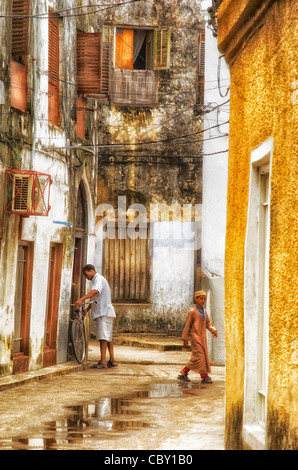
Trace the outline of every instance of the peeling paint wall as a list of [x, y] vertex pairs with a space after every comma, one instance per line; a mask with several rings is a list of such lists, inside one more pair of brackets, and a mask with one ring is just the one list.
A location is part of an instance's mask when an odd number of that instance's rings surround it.
[[[117, 217], [118, 196], [126, 196], [127, 207], [135, 203], [142, 204], [146, 210], [151, 233], [170, 233], [175, 224], [179, 231], [183, 225], [183, 205], [188, 203], [193, 209], [202, 202], [202, 169], [201, 144], [202, 119], [197, 106], [197, 84], [198, 32], [204, 28], [200, 2], [189, 0], [181, 1], [152, 0], [125, 6], [102, 14], [99, 21], [100, 30], [106, 25], [136, 28], [141, 27], [151, 29], [162, 27], [171, 29], [171, 42], [170, 65], [167, 70], [156, 70], [158, 102], [152, 107], [118, 106], [108, 103], [101, 103], [101, 114], [102, 118], [99, 139], [107, 148], [100, 151], [99, 160], [97, 204], [110, 204], [115, 208]], [[181, 331], [188, 311], [193, 302], [193, 292], [200, 279], [195, 279], [195, 263], [196, 251], [187, 249], [187, 239], [173, 240], [173, 234], [162, 241], [150, 240], [150, 273], [151, 283], [149, 305], [116, 305], [118, 327], [123, 329], [128, 317], [131, 331]], [[164, 204], [164, 213], [157, 220], [151, 211], [152, 206]], [[178, 213], [168, 216], [173, 204], [178, 207]], [[103, 260], [99, 259], [94, 262], [99, 268]], [[128, 143], [129, 147], [123, 147], [123, 143]]]
[[[1, 273], [0, 326], [0, 376], [13, 373], [14, 316], [15, 311], [17, 253], [19, 240], [29, 241], [34, 244], [30, 326], [29, 371], [43, 367], [44, 355], [45, 320], [48, 302], [50, 243], [63, 244], [63, 249], [56, 348], [56, 362], [60, 363], [68, 360], [68, 336], [72, 273], [74, 254], [74, 238], [76, 223], [76, 203], [79, 185], [82, 179], [88, 194], [87, 207], [89, 213], [88, 222], [87, 251], [92, 254], [95, 244], [95, 227], [96, 155], [80, 151], [74, 152], [70, 144], [76, 142], [76, 101], [77, 97], [76, 84], [76, 32], [84, 21], [85, 30], [93, 30], [96, 23], [94, 16], [65, 18], [61, 11], [60, 26], [59, 101], [61, 124], [58, 128], [48, 122], [48, 18], [29, 18], [29, 47], [27, 59], [27, 112], [18, 111], [10, 106], [10, 67], [11, 45], [7, 38], [11, 38], [11, 13], [12, 1], [0, 3], [0, 13], [9, 17], [0, 19], [0, 79], [4, 84], [4, 103], [1, 107], [0, 148], [0, 185], [4, 186], [4, 174], [6, 168], [38, 171], [50, 175], [52, 180], [50, 203], [51, 207], [48, 217], [31, 216], [26, 218], [11, 214], [3, 214], [3, 190], [0, 195], [0, 213], [3, 225], [0, 258]], [[81, 3], [70, 1], [42, 0], [38, 2], [31, 0], [30, 15], [70, 8]], [[96, 112], [87, 120], [86, 127], [88, 135], [87, 142], [95, 140], [96, 124], [94, 124]]]
[[[47, 217], [31, 216], [21, 221], [18, 215], [4, 214], [0, 259], [1, 272], [6, 274], [1, 279], [0, 320], [0, 374], [13, 373], [14, 312], [18, 243], [20, 239], [34, 244], [30, 330], [29, 370], [41, 368], [44, 357], [44, 331], [47, 303], [50, 243], [63, 244], [63, 251], [57, 339], [57, 362], [67, 361], [68, 321], [77, 219], [77, 200], [79, 184], [83, 182], [86, 195], [87, 231], [85, 256], [87, 261], [96, 265], [100, 272], [103, 262], [102, 226], [95, 216], [98, 205], [108, 203], [117, 209], [118, 196], [126, 196], [127, 207], [135, 203], [142, 204], [146, 209], [151, 232], [172, 233], [168, 240], [154, 240], [150, 246], [150, 297], [145, 305], [116, 305], [118, 329], [129, 327], [136, 331], [181, 331], [188, 309], [193, 304], [193, 288], [200, 287], [201, 279], [195, 277], [197, 250], [189, 250], [188, 230], [180, 241], [173, 239], [172, 227], [187, 228], [190, 221], [195, 222], [195, 208], [202, 203], [202, 147], [201, 136], [203, 121], [197, 102], [198, 32], [204, 28], [200, 2], [193, 0], [150, 0], [103, 10], [78, 16], [68, 16], [68, 9], [75, 6], [90, 6], [88, 0], [31, 0], [30, 14], [61, 10], [60, 15], [59, 101], [60, 127], [48, 123], [49, 70], [48, 55], [48, 18], [29, 18], [29, 48], [27, 58], [27, 113], [10, 107], [11, 45], [7, 38], [12, 35], [11, 2], [0, 2], [0, 12], [8, 17], [0, 19], [0, 57], [1, 103], [0, 156], [0, 184], [4, 184], [5, 168], [34, 170], [50, 174], [53, 182], [51, 189], [50, 211]], [[169, 68], [155, 71], [158, 101], [153, 106], [117, 106], [101, 96], [83, 95], [86, 127], [86, 139], [77, 139], [76, 31], [101, 32], [104, 25], [141, 27], [152, 30], [163, 27], [171, 29], [171, 51]], [[164, 205], [157, 220], [151, 207], [156, 204]], [[183, 204], [191, 206], [193, 215], [184, 218]], [[178, 213], [170, 214], [174, 204], [179, 208]], [[3, 196], [0, 192], [0, 208], [2, 217]]]

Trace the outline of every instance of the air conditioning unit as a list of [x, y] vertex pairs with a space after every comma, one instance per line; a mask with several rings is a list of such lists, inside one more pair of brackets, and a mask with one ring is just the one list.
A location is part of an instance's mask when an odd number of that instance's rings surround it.
[[50, 198], [50, 188], [52, 181], [50, 175], [45, 174], [34, 171], [18, 170], [12, 170], [8, 169], [5, 173], [4, 204], [4, 212], [9, 213], [18, 214], [24, 217], [27, 217], [31, 215], [40, 216], [47, 216], [49, 212], [50, 208], [49, 202]]
[[25, 213], [31, 211], [32, 201], [32, 187], [33, 181], [30, 175], [14, 174], [13, 177], [13, 189], [12, 208], [12, 212], [20, 212]]

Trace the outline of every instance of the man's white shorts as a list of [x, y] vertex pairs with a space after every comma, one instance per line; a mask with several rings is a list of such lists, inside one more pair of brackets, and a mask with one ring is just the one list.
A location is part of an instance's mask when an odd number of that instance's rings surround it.
[[113, 319], [113, 317], [101, 316], [97, 318], [96, 319], [96, 338], [98, 341], [103, 340], [110, 342], [112, 341]]

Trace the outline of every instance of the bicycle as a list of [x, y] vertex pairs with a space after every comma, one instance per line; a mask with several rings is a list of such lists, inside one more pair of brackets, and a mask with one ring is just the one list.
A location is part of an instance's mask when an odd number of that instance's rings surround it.
[[[73, 310], [75, 314], [75, 318], [71, 318], [71, 340], [73, 348], [74, 355], [76, 360], [79, 364], [82, 364], [86, 358], [88, 345], [86, 337], [85, 328], [85, 322], [84, 320], [86, 315], [86, 311], [82, 305]], [[72, 308], [78, 304], [71, 304]]]

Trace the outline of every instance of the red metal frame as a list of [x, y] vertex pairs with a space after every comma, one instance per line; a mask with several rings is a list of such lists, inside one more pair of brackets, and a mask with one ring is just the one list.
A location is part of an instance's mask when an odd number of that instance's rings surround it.
[[[22, 170], [17, 170], [7, 169], [5, 172], [4, 199], [4, 203], [3, 212], [14, 214], [18, 214], [24, 217], [35, 216], [48, 216], [51, 207], [49, 203], [50, 199], [50, 189], [52, 182], [51, 176], [50, 175], [34, 171]], [[24, 182], [22, 186], [17, 185], [15, 181], [15, 176], [29, 176]], [[14, 208], [13, 203], [18, 197], [24, 207], [21, 211]], [[8, 184], [11, 184], [12, 191], [12, 195], [9, 201], [6, 203], [6, 197], [8, 186]], [[29, 196], [26, 200], [22, 191], [27, 183], [30, 192]], [[44, 187], [42, 189], [41, 182], [43, 180]]]

